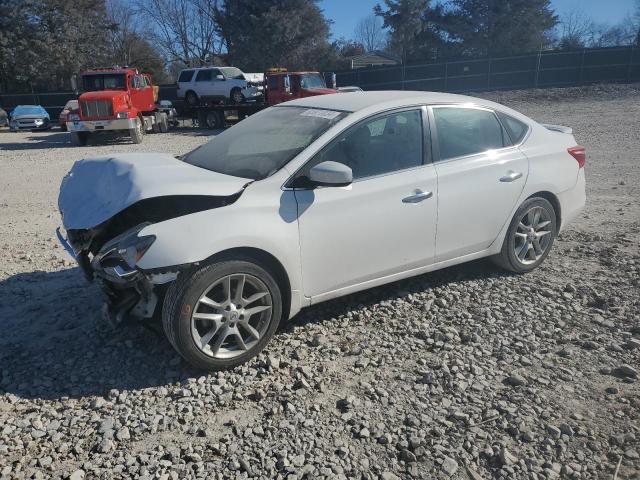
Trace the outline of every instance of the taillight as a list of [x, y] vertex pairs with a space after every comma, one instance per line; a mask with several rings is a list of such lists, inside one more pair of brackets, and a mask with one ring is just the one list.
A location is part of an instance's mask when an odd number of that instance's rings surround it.
[[586, 156], [585, 149], [583, 146], [578, 145], [567, 149], [568, 153], [575, 158], [578, 163], [579, 168], [583, 168], [585, 164], [586, 160]]

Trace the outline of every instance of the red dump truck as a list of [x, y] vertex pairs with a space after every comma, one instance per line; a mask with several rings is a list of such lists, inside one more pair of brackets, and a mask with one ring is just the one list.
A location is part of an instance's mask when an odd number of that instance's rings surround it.
[[66, 125], [76, 145], [86, 145], [90, 137], [103, 132], [109, 132], [129, 136], [134, 143], [141, 143], [146, 132], [167, 132], [169, 125], [166, 113], [159, 111], [157, 106], [158, 96], [158, 87], [153, 85], [150, 74], [139, 73], [136, 69], [115, 67], [95, 69], [83, 72], [80, 76], [82, 93], [78, 99], [79, 107], [77, 112], [69, 114]]

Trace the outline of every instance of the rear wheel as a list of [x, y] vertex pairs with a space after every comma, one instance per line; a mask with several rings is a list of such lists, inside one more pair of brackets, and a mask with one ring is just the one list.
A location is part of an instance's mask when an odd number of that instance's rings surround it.
[[552, 247], [557, 232], [556, 213], [550, 202], [543, 198], [535, 197], [526, 200], [516, 212], [509, 226], [500, 254], [496, 255], [493, 259], [500, 267], [518, 273], [528, 272], [538, 267], [548, 255]]
[[199, 104], [199, 100], [198, 96], [195, 92], [191, 91], [188, 91], [185, 96], [185, 100], [188, 105], [192, 106], [196, 106]]
[[136, 119], [136, 124], [134, 128], [129, 129], [129, 134], [133, 143], [139, 144], [143, 141], [144, 133], [144, 125], [140, 118]]
[[211, 111], [206, 113], [205, 118], [205, 124], [207, 128], [214, 129], [218, 129], [223, 128], [224, 120], [223, 122], [224, 115], [220, 112], [215, 111]]
[[72, 132], [72, 141], [74, 145], [79, 146], [83, 146], [87, 145], [89, 137], [89, 132]]
[[222, 261], [203, 267], [191, 274], [185, 273], [168, 289], [163, 306], [163, 327], [170, 342], [182, 357], [197, 368], [212, 370], [226, 369], [242, 364], [259, 353], [269, 341], [278, 327], [282, 313], [282, 296], [279, 286], [267, 269], [249, 259]]

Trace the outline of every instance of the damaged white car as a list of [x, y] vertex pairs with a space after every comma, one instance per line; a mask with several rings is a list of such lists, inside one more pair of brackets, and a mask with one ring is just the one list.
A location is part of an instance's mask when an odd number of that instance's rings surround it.
[[152, 318], [159, 315], [170, 342], [185, 359], [199, 368], [216, 369], [236, 366], [262, 351], [282, 320], [291, 318], [305, 306], [378, 285], [489, 255], [500, 265], [517, 273], [534, 269], [547, 257], [557, 233], [575, 218], [585, 204], [584, 149], [577, 145], [569, 127], [544, 126], [510, 109], [488, 101], [449, 94], [414, 92], [359, 92], [305, 98], [270, 108], [246, 119], [180, 159], [164, 154], [124, 154], [78, 161], [62, 182], [59, 203], [66, 235], [58, 234], [90, 280], [99, 280], [107, 296], [106, 314], [117, 323], [128, 317]]

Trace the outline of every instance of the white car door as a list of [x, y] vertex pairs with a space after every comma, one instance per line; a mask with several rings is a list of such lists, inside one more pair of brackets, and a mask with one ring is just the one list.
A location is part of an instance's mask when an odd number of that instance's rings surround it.
[[202, 69], [197, 71], [194, 82], [195, 91], [199, 97], [209, 98], [214, 96], [213, 79], [213, 69]]
[[[212, 75], [211, 85], [212, 97], [221, 97], [228, 98], [230, 90], [230, 82], [223, 76], [222, 72], [218, 69], [211, 69]], [[223, 79], [218, 78], [221, 75]]]
[[436, 248], [436, 262], [443, 261], [484, 250], [495, 241], [503, 225], [511, 220], [511, 214], [523, 190], [528, 174], [528, 159], [516, 146], [511, 146], [511, 140], [492, 110], [482, 108], [454, 106], [434, 106], [429, 109], [433, 127], [435, 168], [438, 176], [438, 218]]
[[346, 164], [353, 170], [354, 183], [347, 187], [320, 187], [313, 189], [296, 189], [301, 255], [302, 273], [305, 295], [309, 297], [332, 297], [335, 291], [429, 264], [433, 261], [435, 240], [437, 181], [434, 167], [430, 160], [428, 137], [424, 134], [428, 120], [426, 108], [419, 107], [376, 116], [359, 123], [337, 137], [304, 167], [300, 175], [304, 177], [309, 168], [323, 161], [331, 160]]

